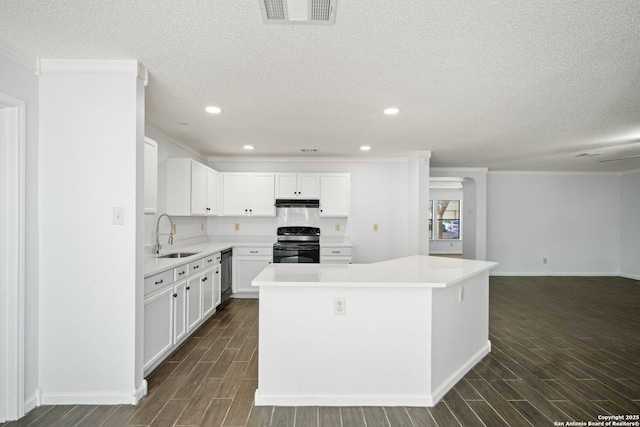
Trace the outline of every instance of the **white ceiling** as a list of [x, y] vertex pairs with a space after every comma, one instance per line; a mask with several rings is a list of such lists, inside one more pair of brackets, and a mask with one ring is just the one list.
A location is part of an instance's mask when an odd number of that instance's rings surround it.
[[[626, 171], [640, 169], [640, 158], [606, 162], [598, 161], [640, 154], [640, 5], [637, 0], [403, 0], [338, 0], [335, 26], [263, 24], [258, 0], [1, 0], [0, 5], [0, 40], [7, 46], [17, 48], [34, 58], [79, 59], [138, 59], [152, 74], [146, 97], [147, 124], [204, 156], [399, 157], [418, 150], [432, 150], [431, 167], [488, 167], [492, 170]], [[384, 116], [381, 110], [394, 105], [402, 110], [397, 116]], [[221, 106], [223, 113], [215, 116], [203, 112], [207, 105]], [[316, 154], [301, 154], [301, 148], [319, 148]], [[256, 150], [247, 154], [242, 145], [253, 144]], [[574, 157], [585, 152], [601, 154], [594, 157]], [[373, 148], [365, 153], [358, 149], [365, 143]]]

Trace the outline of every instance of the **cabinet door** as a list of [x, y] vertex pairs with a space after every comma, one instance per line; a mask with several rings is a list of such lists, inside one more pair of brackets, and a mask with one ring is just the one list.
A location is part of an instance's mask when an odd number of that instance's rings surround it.
[[214, 284], [213, 293], [214, 303], [214, 307], [217, 307], [221, 302], [221, 265], [219, 264], [214, 267], [213, 274], [213, 280]]
[[280, 174], [275, 174], [275, 197], [280, 198], [289, 199], [297, 197], [298, 190], [297, 183], [297, 174], [282, 174], [278, 173]]
[[349, 215], [350, 195], [350, 174], [322, 174], [321, 177], [320, 216], [325, 217], [345, 217]]
[[246, 216], [248, 212], [248, 174], [223, 173], [223, 215], [228, 216]]
[[297, 197], [305, 199], [318, 199], [320, 196], [320, 174], [298, 174], [298, 190]]
[[163, 354], [171, 348], [173, 344], [172, 338], [172, 319], [174, 298], [173, 295], [173, 287], [170, 287], [144, 300], [144, 341], [143, 358], [144, 370], [161, 358]]
[[158, 166], [157, 143], [150, 139], [145, 137], [144, 144], [144, 213], [155, 213], [157, 210], [157, 170]]
[[266, 267], [272, 262], [272, 256], [238, 256], [234, 255], [235, 264], [233, 270], [235, 278], [233, 285], [233, 292], [238, 294], [249, 293], [257, 294], [258, 288], [252, 286], [251, 283], [254, 278]]
[[218, 215], [218, 173], [214, 170], [207, 168], [207, 180], [206, 189], [207, 187], [206, 195], [207, 193], [206, 202], [206, 209], [207, 215], [213, 216]]
[[186, 310], [187, 314], [187, 331], [191, 331], [200, 321], [202, 318], [202, 275], [200, 274], [187, 280], [187, 306]]
[[175, 344], [181, 340], [186, 334], [186, 314], [187, 310], [186, 301], [186, 281], [182, 282], [173, 287], [174, 313], [173, 321], [174, 325], [173, 342]]
[[214, 275], [214, 269], [203, 271], [201, 280], [202, 284], [202, 317], [206, 318], [214, 311], [215, 307], [215, 300], [214, 302], [215, 295], [214, 288], [215, 284]]
[[207, 181], [208, 177], [207, 175], [208, 167], [194, 161], [192, 162], [191, 181], [191, 215], [207, 215]]
[[275, 204], [274, 174], [251, 174], [249, 184], [249, 192], [248, 192], [250, 204], [249, 206], [250, 210], [249, 215], [252, 216], [275, 217]]

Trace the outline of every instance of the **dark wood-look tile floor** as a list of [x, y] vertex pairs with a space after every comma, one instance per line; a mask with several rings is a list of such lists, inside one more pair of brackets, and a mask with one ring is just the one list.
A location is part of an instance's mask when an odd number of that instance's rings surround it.
[[608, 415], [640, 414], [640, 282], [621, 278], [581, 277], [492, 277], [490, 288], [490, 337], [493, 350], [434, 407], [255, 407], [252, 402], [257, 382], [258, 306], [256, 300], [234, 300], [212, 318], [148, 377], [149, 392], [137, 406], [44, 406], [36, 408], [19, 421], [6, 423], [3, 427], [32, 426], [84, 426], [88, 427], [147, 426], [390, 426], [394, 427], [411, 426], [553, 426], [555, 421], [596, 421], [599, 414]]

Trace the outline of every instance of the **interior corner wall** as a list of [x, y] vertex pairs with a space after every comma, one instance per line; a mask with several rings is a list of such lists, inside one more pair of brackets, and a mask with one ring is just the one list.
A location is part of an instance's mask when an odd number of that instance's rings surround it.
[[492, 271], [492, 275], [617, 275], [619, 271], [620, 216], [618, 212], [620, 204], [620, 176], [616, 174], [537, 173], [493, 172], [488, 176], [488, 223], [487, 258], [500, 264]]
[[640, 281], [640, 171], [621, 175], [620, 183], [620, 272], [622, 276], [635, 279]]
[[[138, 300], [143, 278], [139, 266], [137, 227], [140, 223], [137, 196], [143, 189], [139, 168], [143, 142], [139, 116], [140, 109], [138, 77], [126, 74], [86, 74], [69, 72], [43, 74], [40, 78], [40, 174], [39, 178], [40, 226], [40, 384], [43, 404], [100, 404], [131, 403], [141, 384], [137, 384], [137, 361], [138, 311], [142, 309], [142, 299]], [[124, 225], [114, 225], [113, 207], [124, 208]]]
[[25, 188], [25, 276], [25, 324], [24, 397], [25, 411], [28, 411], [37, 405], [36, 396], [39, 375], [38, 358], [39, 353], [38, 304], [39, 255], [38, 202], [38, 136], [39, 88], [38, 79], [34, 71], [12, 60], [0, 53], [0, 91], [8, 94], [25, 102], [26, 111], [25, 160], [25, 173], [26, 177]]

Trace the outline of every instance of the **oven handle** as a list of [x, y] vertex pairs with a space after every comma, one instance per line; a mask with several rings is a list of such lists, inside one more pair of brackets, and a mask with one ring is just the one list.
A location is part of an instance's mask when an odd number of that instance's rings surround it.
[[320, 247], [306, 246], [295, 246], [289, 245], [285, 247], [284, 246], [278, 247], [274, 247], [275, 252], [276, 251], [294, 251], [292, 250], [301, 251], [318, 251]]

